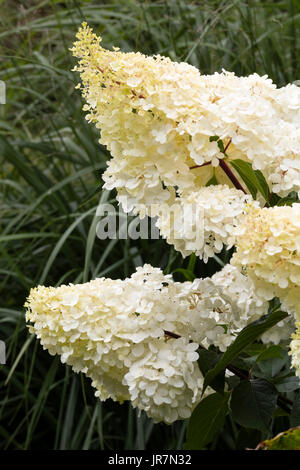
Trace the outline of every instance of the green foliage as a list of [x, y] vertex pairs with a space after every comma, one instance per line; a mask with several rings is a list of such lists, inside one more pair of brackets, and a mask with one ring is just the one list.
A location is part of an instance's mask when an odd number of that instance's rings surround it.
[[215, 436], [222, 428], [224, 424], [226, 415], [228, 411], [228, 402], [230, 395], [229, 393], [222, 394], [214, 393], [203, 399], [195, 409], [188, 425], [186, 442], [184, 448], [187, 450], [203, 449], [206, 445], [212, 441]]
[[270, 429], [270, 423], [272, 415], [275, 410], [277, 401], [277, 392], [275, 387], [269, 381], [262, 379], [253, 379], [255, 380], [241, 381], [238, 386], [234, 388], [231, 399], [230, 405], [235, 421], [241, 425], [246, 427], [268, 432]]
[[300, 427], [296, 427], [298, 428], [291, 429], [279, 434], [272, 439], [266, 440], [259, 445], [257, 449], [270, 450], [300, 450]]
[[295, 395], [292, 409], [290, 417], [290, 426], [295, 426], [299, 425], [300, 421], [300, 394], [299, 389], [298, 391]]
[[[187, 431], [186, 449], [203, 448], [210, 444], [216, 434], [224, 425], [228, 411], [227, 404], [229, 403], [229, 418], [234, 429], [235, 448], [240, 448], [241, 444], [252, 428], [256, 433], [249, 436], [261, 436], [271, 434], [275, 419], [290, 417], [291, 425], [298, 425], [300, 421], [299, 406], [300, 408], [299, 394], [295, 395], [295, 402], [284, 396], [284, 393], [299, 392], [299, 380], [290, 369], [290, 361], [286, 350], [276, 345], [267, 346], [260, 343], [252, 343], [264, 332], [286, 317], [286, 313], [276, 309], [266, 316], [244, 328], [233, 342], [222, 355], [212, 348], [208, 350], [204, 348], [199, 348], [199, 366], [205, 377], [205, 388], [209, 386], [219, 392], [202, 399], [193, 413]], [[226, 369], [235, 375], [233, 376], [224, 375]], [[215, 401], [215, 416], [212, 410]], [[243, 427], [237, 433], [237, 426]], [[207, 399], [213, 397], [211, 402]], [[211, 422], [211, 427], [207, 424]]]
[[[185, 438], [186, 422], [177, 422], [173, 426], [155, 425], [142, 413], [140, 417], [128, 404], [102, 403], [95, 398], [89, 380], [78, 375], [44, 352], [38, 342], [29, 335], [25, 325], [23, 305], [30, 288], [39, 284], [52, 285], [83, 282], [101, 276], [123, 278], [131, 274], [137, 265], [147, 262], [160, 267], [180, 281], [212, 275], [230, 260], [231, 252], [226, 250], [205, 264], [192, 257], [186, 261], [162, 240], [100, 240], [95, 236], [96, 212], [99, 202], [115, 203], [115, 194], [101, 190], [101, 176], [110, 154], [98, 144], [99, 132], [85, 121], [80, 94], [74, 88], [79, 78], [70, 70], [75, 64], [69, 51], [79, 24], [85, 19], [102, 36], [105, 47], [118, 46], [127, 51], [138, 50], [144, 53], [169, 55], [173, 60], [185, 60], [209, 74], [224, 68], [243, 76], [252, 73], [267, 74], [280, 86], [300, 78], [299, 45], [300, 5], [298, 0], [278, 2], [238, 1], [234, 0], [193, 2], [182, 0], [139, 1], [135, 0], [92, 1], [78, 0], [31, 0], [22, 3], [12, 0], [1, 1], [1, 59], [0, 78], [7, 84], [7, 104], [0, 107], [0, 334], [7, 347], [7, 364], [0, 367], [0, 449], [181, 449]], [[204, 399], [195, 411], [202, 408], [201, 419], [194, 414], [189, 424], [188, 441], [193, 434], [199, 438], [192, 446], [222, 449], [246, 448], [300, 423], [300, 404], [296, 381], [290, 374], [288, 358], [277, 348], [270, 349], [248, 337], [235, 345], [228, 359], [216, 351], [201, 352], [199, 363], [211, 385], [221, 392], [224, 384], [233, 395], [240, 382], [240, 376], [225, 376], [225, 367], [230, 364], [248, 378], [266, 380], [277, 389], [277, 406], [272, 418], [270, 436], [237, 422], [228, 407], [229, 393], [218, 393]], [[257, 192], [267, 196], [268, 192], [261, 174], [246, 166], [241, 177]], [[269, 204], [291, 204], [299, 199], [293, 193], [280, 201], [276, 195], [270, 195]], [[201, 424], [205, 414], [207, 426]], [[213, 177], [209, 184], [217, 184]]]
[[245, 161], [238, 159], [230, 161], [230, 163], [237, 172], [241, 177], [246, 184], [250, 192], [255, 200], [258, 190], [262, 195], [267, 202], [270, 194], [268, 185], [262, 173], [258, 170], [253, 170], [251, 164]]
[[227, 349], [218, 363], [206, 374], [204, 384], [204, 390], [221, 371], [228, 366], [229, 363], [239, 356], [242, 351], [250, 344], [261, 335], [270, 328], [283, 319], [287, 317], [287, 313], [280, 311], [275, 311], [253, 323], [245, 327], [239, 334], [235, 340]]
[[[213, 350], [199, 349], [198, 352], [199, 355], [198, 364], [201, 371], [204, 376], [208, 373], [208, 371], [212, 369], [220, 359], [220, 354]], [[211, 381], [210, 385], [213, 389], [223, 394], [224, 386], [224, 382], [225, 368]]]

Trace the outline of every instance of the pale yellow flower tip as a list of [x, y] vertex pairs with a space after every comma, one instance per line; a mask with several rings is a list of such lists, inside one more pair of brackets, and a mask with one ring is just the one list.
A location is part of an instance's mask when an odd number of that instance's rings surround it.
[[[283, 196], [294, 190], [300, 192], [300, 146], [299, 131], [300, 88], [294, 85], [288, 85], [279, 89], [268, 77], [255, 74], [245, 77], [238, 77], [233, 73], [224, 71], [210, 75], [201, 75], [198, 69], [184, 62], [177, 63], [159, 55], [146, 56], [138, 52], [123, 53], [116, 46], [112, 51], [102, 47], [101, 41], [87, 24], [83, 23], [77, 34], [77, 39], [72, 50], [74, 56], [78, 58], [78, 65], [75, 69], [80, 73], [82, 94], [86, 102], [87, 119], [95, 124], [101, 131], [101, 143], [107, 147], [113, 157], [103, 177], [107, 189], [116, 189], [118, 199], [126, 211], [147, 212], [149, 205], [156, 203], [164, 203], [170, 200], [170, 187], [183, 191], [199, 191], [215, 174], [220, 184], [232, 185], [228, 178], [219, 166], [219, 160], [224, 157], [214, 136], [219, 136], [225, 145], [230, 144], [226, 151], [228, 160], [242, 159], [252, 163], [254, 168], [262, 171], [273, 192]], [[199, 168], [205, 163], [210, 165]]]

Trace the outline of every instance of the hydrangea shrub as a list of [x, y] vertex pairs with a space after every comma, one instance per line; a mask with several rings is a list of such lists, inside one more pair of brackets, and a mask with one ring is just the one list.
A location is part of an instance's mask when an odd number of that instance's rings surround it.
[[[227, 71], [202, 76], [198, 69], [186, 63], [178, 63], [161, 56], [147, 57], [139, 53], [123, 53], [116, 47], [111, 51], [101, 47], [101, 39], [84, 23], [79, 30], [72, 52], [79, 62], [74, 70], [80, 73], [81, 82], [78, 86], [85, 100], [86, 118], [101, 131], [100, 143], [106, 146], [112, 156], [103, 175], [104, 188], [117, 191], [117, 199], [123, 210], [144, 217], [156, 217], [156, 224], [165, 240], [185, 257], [193, 253], [205, 262], [225, 248], [236, 247], [229, 264], [211, 277], [178, 283], [160, 269], [147, 265], [138, 268], [132, 276], [124, 280], [96, 279], [83, 284], [54, 287], [39, 286], [31, 291], [26, 303], [29, 330], [36, 335], [50, 354], [59, 354], [62, 361], [90, 377], [100, 400], [131, 401], [133, 406], [145, 411], [156, 422], [169, 423], [192, 416], [190, 427], [195, 426], [195, 416], [204, 423], [217, 411], [224, 419], [217, 424], [220, 430], [230, 407], [239, 424], [245, 424], [245, 418], [238, 405], [245, 388], [252, 386], [252, 393], [274, 400], [260, 405], [270, 411], [265, 420], [256, 425], [258, 429], [265, 429], [277, 404], [285, 409], [284, 400], [272, 382], [258, 376], [253, 379], [232, 362], [257, 339], [264, 347], [258, 355], [252, 354], [252, 369], [261, 361], [280, 355], [278, 348], [288, 348], [296, 375], [300, 376], [300, 89], [294, 85], [277, 88], [268, 77], [255, 74], [243, 78]], [[202, 225], [204, 235], [192, 246], [183, 228], [182, 214], [189, 205], [199, 208], [196, 219], [188, 219], [190, 232]], [[214, 368], [217, 361], [223, 365], [223, 378], [217, 383]], [[230, 380], [234, 374], [242, 380], [236, 388]], [[188, 447], [199, 445], [192, 442], [192, 432], [188, 431]], [[170, 214], [174, 207], [180, 208], [178, 217]], [[209, 441], [201, 441], [202, 447]]]

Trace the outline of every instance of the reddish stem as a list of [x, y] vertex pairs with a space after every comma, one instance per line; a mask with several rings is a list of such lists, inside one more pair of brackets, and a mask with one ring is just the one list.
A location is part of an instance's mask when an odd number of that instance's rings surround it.
[[211, 164], [211, 162], [207, 162], [201, 165], [195, 165], [191, 167], [189, 167], [190, 171], [191, 169], [200, 168]]
[[224, 149], [224, 154], [226, 154], [226, 152], [232, 141], [232, 139], [230, 138]]
[[269, 207], [271, 196], [272, 198], [273, 192], [270, 192], [270, 193], [267, 200], [266, 201], [265, 206], [264, 204], [264, 208], [267, 207]]
[[[220, 166], [237, 189], [241, 190], [244, 194], [248, 194], [247, 193], [228, 165], [226, 163], [224, 160], [219, 160], [219, 164]], [[195, 165], [189, 168], [190, 170], [203, 167], [211, 164], [211, 162], [205, 162], [204, 164], [200, 165]], [[226, 157], [226, 152], [232, 141], [232, 139], [230, 138], [224, 149], [224, 154]]]
[[244, 194], [248, 194], [247, 193], [236, 177], [232, 171], [229, 167], [224, 160], [219, 160], [219, 164], [220, 166], [237, 189], [241, 190]]

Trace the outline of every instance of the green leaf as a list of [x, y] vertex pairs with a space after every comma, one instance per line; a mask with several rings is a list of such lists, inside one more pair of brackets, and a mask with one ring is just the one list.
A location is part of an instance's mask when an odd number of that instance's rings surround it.
[[281, 199], [280, 198], [277, 194], [273, 193], [271, 193], [269, 198], [269, 202], [268, 200], [270, 207], [272, 207], [278, 205], [278, 203], [279, 203]]
[[258, 170], [253, 170], [252, 166], [250, 163], [240, 159], [236, 159], [229, 162], [234, 168], [238, 173], [246, 184], [253, 197], [256, 198], [257, 190], [261, 193], [265, 200], [268, 200], [270, 192], [268, 185], [262, 173]]
[[265, 344], [259, 343], [251, 343], [245, 350], [246, 354], [252, 357], [252, 360], [255, 356], [255, 361], [259, 355], [264, 351], [268, 348], [267, 347]]
[[[219, 358], [219, 354], [212, 350], [200, 349], [198, 351], [199, 356], [198, 365], [204, 377], [208, 371], [218, 362]], [[223, 393], [224, 389], [224, 383], [225, 369], [219, 374], [218, 374], [212, 382], [211, 387], [218, 392]]]
[[281, 357], [271, 357], [267, 359], [261, 360], [258, 363], [256, 367], [257, 368], [263, 373], [264, 377], [269, 378], [273, 378], [277, 376], [290, 362], [288, 353], [282, 349], [281, 352]]
[[293, 191], [286, 197], [280, 199], [277, 203], [278, 206], [291, 205], [296, 202], [299, 202], [298, 194], [297, 193]]
[[265, 432], [269, 432], [269, 425], [274, 411], [276, 407], [277, 399], [277, 392], [273, 384], [263, 379], [255, 379], [248, 381], [241, 381], [239, 385], [233, 390], [230, 406], [233, 414], [233, 418], [241, 425], [250, 428], [258, 429]]
[[225, 153], [225, 150], [224, 145], [222, 140], [221, 139], [217, 141], [217, 144], [221, 153]]
[[268, 200], [270, 195], [270, 190], [266, 180], [263, 174], [260, 170], [254, 170], [254, 172], [258, 181], [260, 186], [258, 188], [261, 193], [266, 200]]
[[257, 444], [261, 439], [261, 431], [254, 429], [242, 427], [241, 428], [238, 433], [236, 444], [236, 450], [244, 450], [247, 448], [255, 448]]
[[256, 362], [259, 362], [264, 360], [276, 358], [281, 359], [282, 357], [282, 350], [280, 346], [278, 345], [271, 345], [271, 346], [261, 352], [256, 359]]
[[206, 184], [206, 186], [214, 185], [218, 185], [219, 183], [215, 175], [215, 173], [209, 180]]
[[228, 411], [228, 402], [230, 395], [229, 393], [222, 394], [214, 393], [203, 399], [195, 409], [189, 421], [187, 432], [187, 439], [184, 448], [187, 450], [198, 450], [203, 449], [206, 445], [212, 441], [217, 432], [221, 430], [224, 425], [226, 415]]
[[295, 391], [295, 390], [299, 390], [300, 385], [299, 380], [299, 378], [295, 376], [291, 376], [293, 377], [286, 377], [279, 382], [276, 382], [275, 385], [276, 389], [281, 393]]
[[220, 361], [216, 364], [212, 370], [208, 372], [205, 378], [204, 383], [203, 391], [222, 370], [233, 360], [251, 343], [255, 340], [262, 334], [277, 323], [287, 317], [288, 313], [280, 311], [275, 311], [263, 317], [257, 321], [245, 327], [239, 334], [233, 343], [229, 347], [223, 355]]
[[238, 160], [232, 160], [229, 162], [230, 164], [237, 172], [241, 177], [245, 183], [253, 198], [255, 199], [257, 194], [258, 184], [256, 176], [253, 169], [252, 168], [251, 164], [242, 160], [236, 159]]
[[194, 273], [194, 272], [197, 258], [195, 254], [196, 253], [192, 253], [189, 258], [188, 266], [187, 270], [193, 273]]
[[277, 407], [273, 413], [272, 416], [272, 418], [283, 417], [290, 417], [290, 413], [289, 412], [284, 410], [281, 408]]
[[188, 269], [180, 268], [178, 268], [174, 270], [173, 269], [172, 274], [173, 274], [177, 272], [182, 274], [185, 278], [188, 281], [192, 282], [195, 278], [196, 277], [193, 272]]
[[297, 428], [292, 428], [286, 431], [279, 434], [272, 439], [264, 441], [258, 445], [256, 449], [273, 450], [300, 450], [300, 427], [295, 427]]
[[272, 345], [268, 347], [263, 344], [259, 344], [255, 343], [245, 349], [245, 352], [250, 356], [243, 359], [246, 364], [250, 365], [256, 369], [259, 369], [259, 362], [264, 361], [276, 359], [283, 359], [282, 352], [282, 348], [278, 345]]

